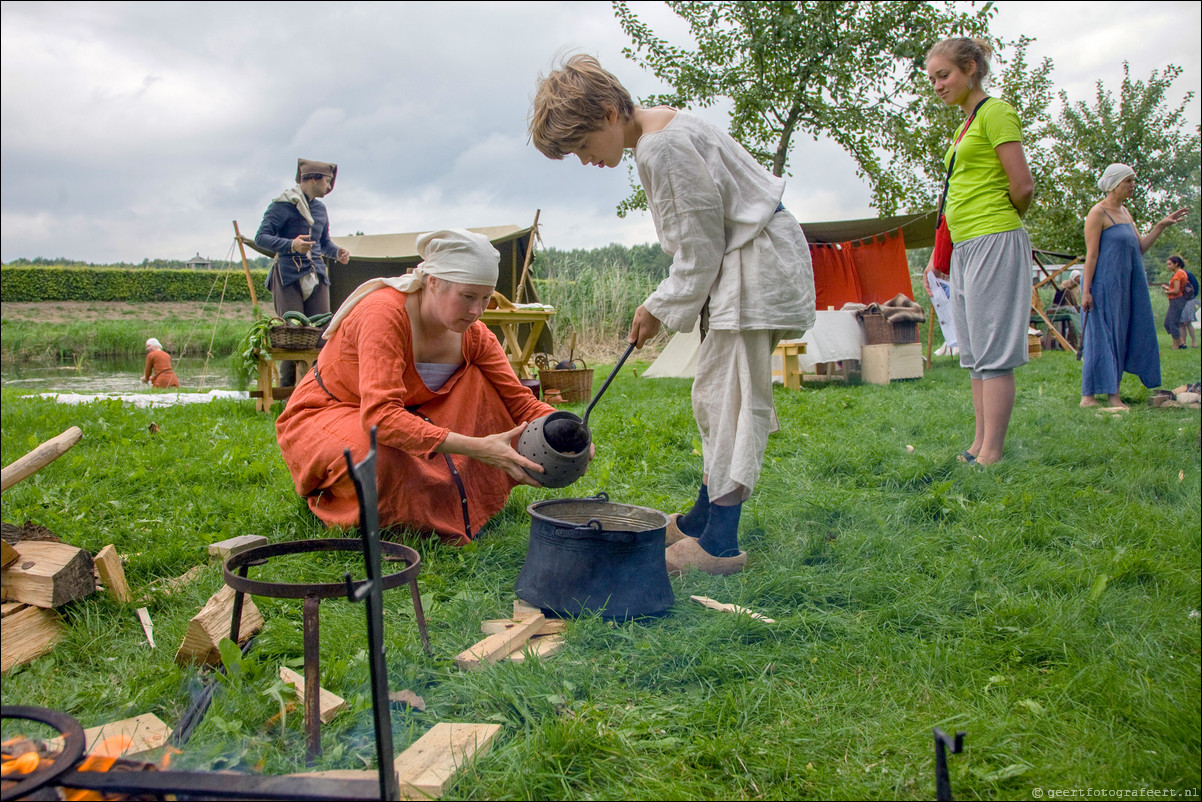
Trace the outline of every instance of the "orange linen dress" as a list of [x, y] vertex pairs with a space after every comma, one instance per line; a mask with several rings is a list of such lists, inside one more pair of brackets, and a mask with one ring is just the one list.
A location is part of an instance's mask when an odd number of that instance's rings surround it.
[[[312, 513], [329, 526], [353, 527], [359, 524], [358, 502], [343, 452], [348, 447], [357, 463], [369, 450], [371, 426], [377, 426], [377, 476], [380, 526], [401, 525], [420, 531], [434, 531], [448, 544], [466, 544], [461, 498], [443, 454], [434, 452], [451, 431], [470, 436], [484, 436], [508, 431], [522, 421], [531, 421], [555, 411], [520, 384], [496, 336], [479, 320], [463, 334], [464, 363], [438, 391], [427, 389], [413, 365], [412, 333], [404, 294], [389, 287], [368, 294], [345, 318], [320, 353], [316, 372], [310, 371], [297, 386], [277, 422], [277, 439], [299, 495], [306, 498]], [[472, 536], [505, 505], [516, 482], [501, 470], [461, 455], [450, 455], [465, 485]]]
[[157, 388], [180, 387], [179, 379], [172, 368], [169, 354], [161, 349], [148, 352], [146, 359], [143, 381], [151, 380], [152, 385]]

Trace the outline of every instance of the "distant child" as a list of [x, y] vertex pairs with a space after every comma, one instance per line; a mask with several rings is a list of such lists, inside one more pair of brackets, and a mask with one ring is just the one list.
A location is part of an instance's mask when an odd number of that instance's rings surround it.
[[539, 82], [530, 117], [530, 135], [535, 146], [550, 159], [574, 155], [585, 165], [615, 168], [631, 148], [662, 249], [674, 258], [668, 276], [636, 311], [628, 339], [640, 348], [664, 326], [679, 332], [690, 332], [700, 319], [702, 339], [692, 393], [693, 413], [702, 435], [704, 474], [697, 501], [687, 515], [673, 516], [668, 528], [667, 563], [672, 574], [690, 567], [721, 576], [741, 571], [747, 560], [737, 541], [741, 504], [748, 499], [760, 475], [768, 435], [778, 427], [772, 397], [771, 356], [779, 340], [798, 337], [815, 322], [815, 294], [809, 249], [798, 222], [781, 204], [785, 181], [769, 173], [727, 133], [694, 115], [667, 107], [636, 107], [626, 89], [591, 56], [576, 55]]

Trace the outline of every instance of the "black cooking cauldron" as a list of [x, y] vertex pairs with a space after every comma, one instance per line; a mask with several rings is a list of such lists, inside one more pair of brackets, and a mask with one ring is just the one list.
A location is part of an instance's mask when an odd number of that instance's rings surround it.
[[532, 520], [527, 558], [514, 586], [519, 598], [559, 617], [572, 617], [597, 610], [604, 619], [623, 619], [663, 615], [675, 601], [666, 571], [665, 550], [666, 515], [654, 509], [611, 503], [604, 492], [593, 498], [547, 500], [527, 507]]

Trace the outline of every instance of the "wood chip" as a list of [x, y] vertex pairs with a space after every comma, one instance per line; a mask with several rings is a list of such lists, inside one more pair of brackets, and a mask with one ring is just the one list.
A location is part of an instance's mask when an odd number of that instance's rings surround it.
[[[329, 723], [338, 713], [347, 708], [345, 700], [328, 690], [319, 687], [319, 718], [324, 723]], [[281, 666], [279, 672], [280, 678], [285, 682], [294, 686], [297, 692], [297, 699], [303, 708], [305, 700], [305, 678], [303, 673]]]
[[410, 708], [423, 711], [427, 708], [422, 697], [407, 689], [401, 691], [389, 693], [389, 700], [392, 707], [399, 709]]
[[728, 603], [721, 603], [707, 597], [694, 595], [690, 598], [706, 607], [717, 610], [722, 611], [745, 614], [751, 617], [766, 623], [776, 623], [776, 621], [743, 607]]
[[136, 613], [144, 631], [146, 637], [152, 649], [157, 647], [153, 637], [153, 626], [147, 607], [137, 608]]

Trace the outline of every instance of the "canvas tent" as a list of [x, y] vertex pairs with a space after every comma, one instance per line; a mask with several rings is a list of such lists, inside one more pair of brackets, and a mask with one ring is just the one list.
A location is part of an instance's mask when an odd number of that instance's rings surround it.
[[[356, 287], [370, 278], [400, 276], [415, 267], [421, 260], [417, 253], [416, 240], [422, 232], [332, 237], [333, 243], [350, 251], [350, 262], [346, 265], [328, 262], [330, 281], [331, 309], [337, 309]], [[500, 254], [499, 276], [496, 289], [511, 300], [517, 300], [517, 289], [535, 231], [535, 226], [523, 228], [513, 225], [469, 228], [468, 230], [487, 236]], [[526, 277], [520, 301], [531, 303], [539, 300], [531, 278], [533, 268]], [[535, 350], [553, 352], [550, 332], [545, 328]], [[275, 255], [258, 247], [250, 238], [243, 236], [241, 242], [268, 257]]]
[[[817, 309], [840, 308], [847, 303], [882, 303], [902, 294], [912, 299], [913, 292], [905, 250], [934, 245], [934, 211], [922, 214], [840, 221], [800, 224], [809, 244], [813, 263]], [[695, 375], [697, 349], [700, 343], [699, 333], [696, 329], [692, 332], [675, 335], [643, 377], [691, 377]]]

